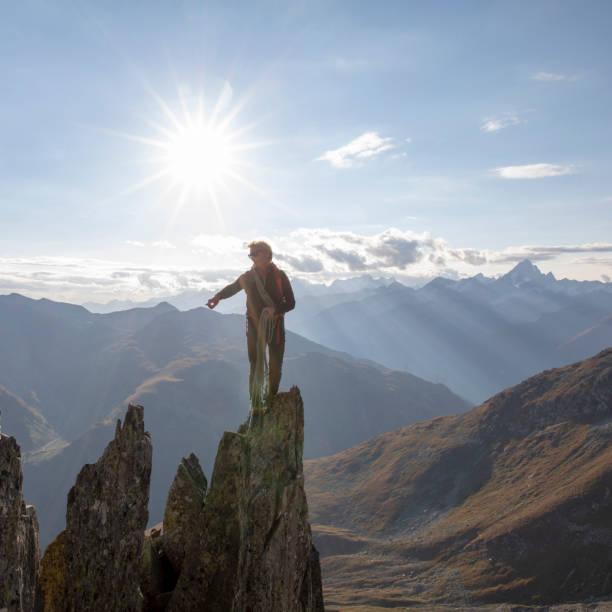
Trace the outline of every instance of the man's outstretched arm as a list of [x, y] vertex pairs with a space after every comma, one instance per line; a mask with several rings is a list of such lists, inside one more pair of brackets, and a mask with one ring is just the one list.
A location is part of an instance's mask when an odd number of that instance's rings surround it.
[[208, 300], [206, 304], [211, 309], [215, 308], [220, 300], [228, 298], [234, 295], [242, 289], [241, 276], [235, 281], [228, 285]]

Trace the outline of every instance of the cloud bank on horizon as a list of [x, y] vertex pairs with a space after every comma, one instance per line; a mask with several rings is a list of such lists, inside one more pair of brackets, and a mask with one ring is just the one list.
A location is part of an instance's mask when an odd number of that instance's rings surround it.
[[[612, 243], [590, 243], [574, 245], [522, 245], [497, 251], [485, 249], [458, 248], [439, 237], [391, 228], [374, 235], [364, 235], [353, 232], [302, 228], [283, 236], [261, 236], [257, 238], [269, 240], [274, 250], [274, 260], [293, 277], [314, 283], [325, 283], [367, 274], [392, 278], [409, 285], [418, 286], [438, 276], [456, 279], [470, 277], [482, 272], [486, 276], [497, 276], [505, 273], [518, 262], [527, 259], [544, 267], [545, 271], [562, 269], [563, 264], [577, 270], [602, 263], [612, 267]], [[90, 301], [131, 300], [137, 301], [173, 295], [187, 291], [215, 290], [232, 281], [249, 267], [246, 247], [249, 240], [234, 236], [199, 234], [186, 245], [172, 245], [160, 242], [147, 244], [132, 240], [131, 248], [148, 253], [170, 249], [189, 249], [195, 265], [191, 267], [138, 264], [116, 261], [59, 257], [19, 258], [0, 258], [0, 293], [17, 292], [33, 297], [53, 296], [57, 299], [82, 303]], [[603, 273], [598, 280], [609, 283], [610, 276]]]

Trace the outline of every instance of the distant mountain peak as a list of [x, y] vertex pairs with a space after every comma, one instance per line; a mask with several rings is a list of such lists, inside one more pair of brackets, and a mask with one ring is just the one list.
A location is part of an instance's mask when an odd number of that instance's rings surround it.
[[527, 273], [539, 276], [543, 275], [539, 268], [528, 259], [524, 259], [515, 266], [508, 274], [519, 273]]
[[393, 278], [376, 277], [376, 278], [369, 274], [364, 274], [360, 276], [347, 279], [337, 279], [331, 283], [330, 288], [335, 291], [346, 292], [350, 292], [368, 289], [373, 289], [385, 287], [394, 282]]
[[154, 310], [159, 311], [178, 311], [178, 309], [170, 303], [167, 301], [162, 301], [153, 307]]
[[509, 272], [501, 278], [505, 280], [511, 281], [513, 285], [517, 287], [527, 282], [540, 282], [546, 280], [550, 280], [555, 281], [553, 273], [543, 274], [537, 266], [532, 263], [529, 259], [525, 259], [520, 262]]

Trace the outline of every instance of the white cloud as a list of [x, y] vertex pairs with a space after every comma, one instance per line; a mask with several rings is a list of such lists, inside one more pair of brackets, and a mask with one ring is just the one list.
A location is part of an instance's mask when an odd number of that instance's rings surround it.
[[163, 287], [162, 283], [158, 280], [153, 277], [153, 272], [143, 272], [137, 275], [139, 283], [149, 289], [162, 289]]
[[161, 241], [156, 241], [152, 243], [152, 246], [157, 248], [168, 249], [175, 249], [176, 247], [175, 245], [170, 242], [166, 240], [159, 240]]
[[499, 177], [507, 179], [534, 179], [552, 177], [573, 174], [575, 170], [571, 165], [560, 165], [545, 163], [538, 163], [525, 165], [500, 167], [493, 170]]
[[337, 149], [325, 152], [317, 161], [329, 161], [334, 167], [341, 168], [347, 168], [355, 166], [361, 160], [374, 157], [379, 155], [385, 151], [395, 148], [394, 139], [390, 137], [382, 137], [376, 132], [366, 132], [347, 144]]
[[166, 240], [159, 240], [148, 244], [144, 242], [140, 241], [132, 240], [126, 240], [125, 244], [129, 246], [140, 248], [150, 247], [166, 249], [174, 249], [177, 247], [170, 242]]
[[86, 258], [46, 257], [0, 258], [0, 294], [13, 291], [37, 298], [41, 297], [77, 303], [96, 301], [106, 302], [112, 299], [130, 299], [136, 301], [175, 294], [186, 289], [196, 290], [224, 284], [234, 279], [241, 270], [222, 269], [206, 270], [183, 267], [179, 268], [144, 266], [125, 262]]
[[508, 113], [496, 118], [488, 118], [484, 120], [481, 126], [481, 130], [485, 132], [496, 132], [508, 127], [519, 124], [524, 122], [516, 113]]
[[[315, 273], [319, 280], [332, 280], [357, 273], [378, 273], [389, 274], [400, 273], [425, 260], [426, 254], [439, 248], [445, 248], [443, 242], [432, 238], [427, 233], [422, 234], [390, 228], [380, 233], [370, 236], [361, 235], [353, 232], [339, 232], [326, 229], [301, 229], [278, 241], [277, 251], [279, 260], [287, 263], [290, 271]], [[302, 259], [294, 267], [293, 252], [300, 253]], [[307, 269], [302, 263], [305, 258], [308, 263]]]
[[[578, 264], [589, 265], [593, 264], [604, 265], [612, 268], [612, 257], [583, 257], [577, 258], [571, 261], [572, 264]], [[612, 253], [612, 249], [610, 249], [609, 253]]]
[[[533, 261], [549, 261], [566, 254], [585, 253], [612, 253], [612, 243], [586, 243], [575, 245], [528, 245], [517, 247], [511, 247], [504, 250], [489, 255], [489, 261], [496, 263], [517, 262], [525, 259], [529, 259]], [[586, 258], [582, 260], [585, 263], [604, 263], [606, 260], [591, 258]]]
[[[336, 232], [325, 229], [301, 229], [285, 237], [274, 239], [275, 249], [282, 264], [291, 274], [319, 281], [333, 280], [365, 273], [394, 276], [400, 279], [407, 276], [435, 276], [443, 273], [447, 277], [451, 269], [463, 276], [474, 274], [475, 269], [483, 270], [488, 274], [506, 271], [508, 266], [524, 259], [552, 262], [558, 261], [568, 254], [592, 254], [612, 253], [612, 243], [591, 243], [568, 245], [530, 245], [511, 247], [497, 251], [482, 249], [454, 247], [441, 237], [433, 237], [427, 233], [418, 233], [391, 228], [371, 236], [347, 232]], [[299, 260], [292, 259], [297, 252], [300, 256]], [[604, 265], [603, 260], [598, 260], [597, 264]]]
[[532, 74], [531, 79], [541, 81], [557, 81], [566, 80], [570, 77], [564, 74], [545, 72], [540, 72]]

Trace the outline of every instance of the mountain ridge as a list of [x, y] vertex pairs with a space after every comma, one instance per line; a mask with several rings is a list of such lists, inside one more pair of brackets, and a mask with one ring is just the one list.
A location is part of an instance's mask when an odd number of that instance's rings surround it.
[[[410, 284], [404, 284], [394, 278], [375, 278], [368, 274], [345, 279], [337, 279], [328, 285], [310, 282], [299, 278], [294, 279], [294, 288], [297, 298], [339, 295], [348, 296], [355, 293], [371, 291], [395, 284], [418, 291], [437, 279], [457, 285], [461, 287], [478, 282], [489, 284], [500, 281], [508, 283], [524, 274], [524, 279], [532, 282], [536, 280], [545, 281], [548, 286], [555, 286], [567, 292], [588, 288], [595, 289], [609, 286], [612, 292], [612, 283], [600, 281], [581, 281], [565, 278], [557, 280], [552, 272], [545, 274], [526, 257], [517, 263], [510, 271], [497, 277], [486, 277], [481, 272], [473, 276], [460, 279], [454, 279], [442, 276], [434, 277]], [[192, 290], [174, 295], [167, 295], [138, 302], [127, 300], [112, 300], [108, 302], [85, 302], [81, 305], [92, 312], [107, 313], [128, 309], [152, 307], [164, 301], [174, 305], [181, 310], [186, 310], [201, 306], [211, 294], [212, 290], [203, 289], [198, 291]]]

